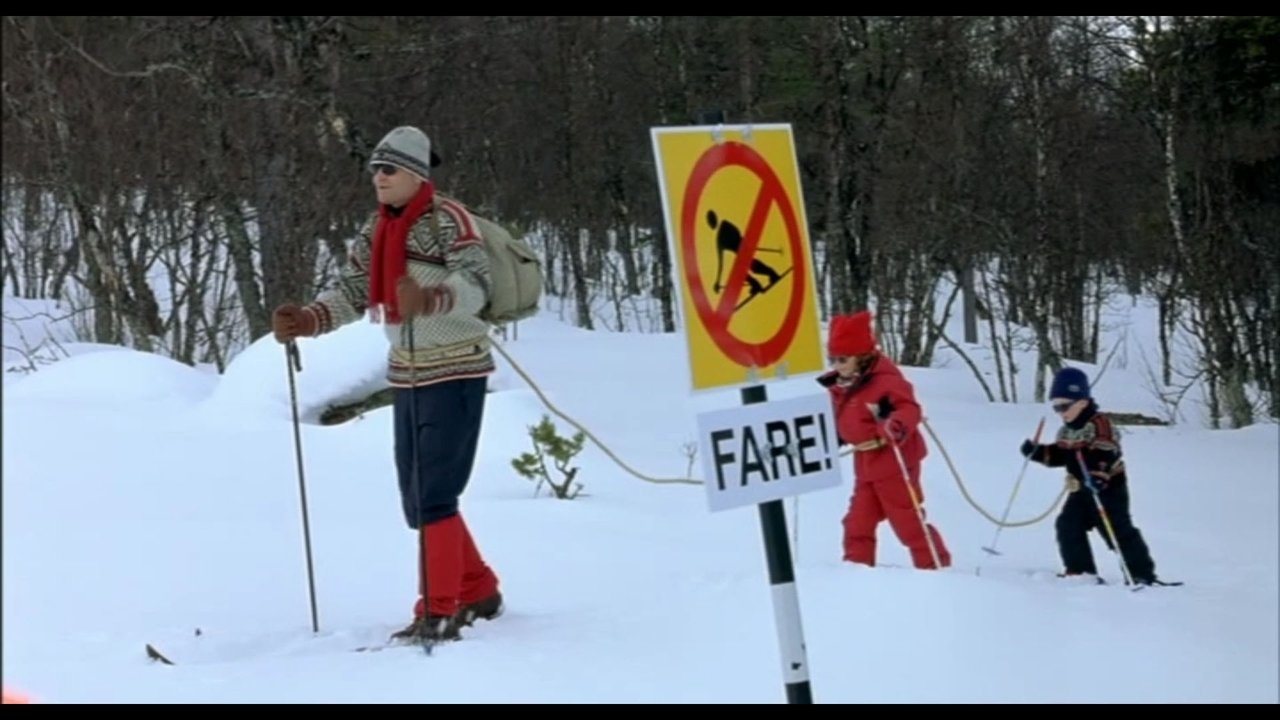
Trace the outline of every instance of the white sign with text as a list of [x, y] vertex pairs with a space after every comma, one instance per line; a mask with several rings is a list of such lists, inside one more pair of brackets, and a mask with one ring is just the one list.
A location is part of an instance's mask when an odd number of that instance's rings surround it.
[[841, 482], [837, 439], [830, 398], [825, 393], [734, 407], [698, 414], [699, 444], [709, 505], [712, 512], [761, 503], [838, 486]]

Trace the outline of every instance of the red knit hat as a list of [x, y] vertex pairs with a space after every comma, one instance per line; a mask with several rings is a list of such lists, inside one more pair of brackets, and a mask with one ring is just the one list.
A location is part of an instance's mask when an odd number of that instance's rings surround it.
[[871, 315], [868, 310], [849, 315], [834, 316], [831, 322], [828, 343], [828, 353], [832, 356], [855, 356], [868, 354], [878, 349], [871, 327]]

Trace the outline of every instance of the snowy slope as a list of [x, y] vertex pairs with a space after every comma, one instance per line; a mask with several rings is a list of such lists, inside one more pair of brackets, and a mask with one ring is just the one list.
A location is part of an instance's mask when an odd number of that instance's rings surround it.
[[[505, 362], [491, 387], [477, 470], [462, 507], [480, 546], [502, 579], [508, 613], [427, 657], [418, 649], [356, 654], [348, 649], [380, 639], [407, 620], [415, 591], [415, 536], [401, 521], [392, 462], [389, 408], [333, 428], [305, 423], [302, 436], [321, 633], [312, 635], [297, 476], [283, 350], [267, 338], [246, 350], [221, 378], [132, 352], [90, 354], [55, 363], [5, 386], [3, 486], [3, 682], [41, 702], [781, 702], [785, 700], [757, 513], [749, 509], [710, 514], [702, 486], [650, 484], [627, 474], [591, 444], [578, 459], [586, 494], [572, 501], [552, 500], [510, 469], [510, 459], [530, 448], [526, 429], [547, 411]], [[1277, 484], [1280, 462], [1275, 424], [1218, 432], [1187, 425], [1125, 428], [1135, 517], [1164, 576], [1187, 586], [1128, 593], [1123, 587], [1068, 586], [1050, 577], [1058, 565], [1051, 520], [1001, 532], [999, 559], [983, 554], [996, 529], [965, 501], [934, 443], [925, 467], [926, 507], [955, 555], [956, 567], [941, 573], [915, 572], [887, 526], [881, 527], [880, 568], [856, 568], [840, 562], [840, 523], [852, 483], [785, 502], [797, 552], [797, 579], [816, 702], [1277, 702]], [[692, 398], [687, 394], [681, 336], [589, 333], [538, 317], [507, 348], [552, 399], [642, 473], [684, 477], [697, 411], [736, 404], [735, 392]], [[994, 515], [1001, 514], [1023, 462], [1016, 449], [1049, 408], [1031, 404], [989, 405], [962, 362], [908, 369], [931, 423], [975, 499]], [[308, 418], [330, 401], [378, 385], [383, 351], [377, 329], [357, 324], [324, 339], [303, 341], [298, 393]], [[1010, 517], [1023, 520], [1047, 510], [1062, 486], [1059, 473], [1031, 466]], [[1140, 367], [1109, 367], [1099, 400], [1141, 384]], [[812, 380], [800, 378], [770, 388], [773, 398], [814, 392]], [[1114, 558], [1095, 537], [1099, 566], [1112, 581], [1120, 579]], [[153, 664], [142, 651], [151, 641], [179, 664]]]

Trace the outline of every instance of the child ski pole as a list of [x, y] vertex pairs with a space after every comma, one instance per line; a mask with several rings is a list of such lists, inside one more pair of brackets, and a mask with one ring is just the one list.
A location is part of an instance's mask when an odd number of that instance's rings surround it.
[[[908, 470], [904, 459], [898, 446], [891, 433], [885, 432], [885, 436], [894, 453], [901, 471], [902, 476], [923, 531], [934, 565], [935, 569], [942, 569], [941, 561], [915, 490], [911, 484]], [[878, 422], [875, 405], [868, 405], [868, 410]]]
[[[1030, 461], [1030, 456], [1024, 458], [1024, 463], [1015, 483], [1013, 490], [997, 528], [991, 545], [981, 548], [991, 555], [1000, 555], [996, 548], [1000, 534], [1004, 527]], [[1035, 431], [1033, 442], [1038, 443], [1045, 423], [1043, 416]]]
[[1075, 454], [1086, 485], [1094, 498], [1097, 509], [1110, 542], [1111, 549], [1117, 556], [1126, 585], [1135, 585], [1122, 553], [1109, 517], [1101, 501], [1098, 489], [1091, 476], [1082, 454], [1080, 450], [1076, 450]]

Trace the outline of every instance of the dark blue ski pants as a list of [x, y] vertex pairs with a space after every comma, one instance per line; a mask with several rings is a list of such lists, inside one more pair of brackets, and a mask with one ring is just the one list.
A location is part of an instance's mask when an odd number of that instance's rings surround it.
[[411, 530], [458, 513], [459, 499], [468, 484], [474, 464], [483, 418], [487, 377], [451, 380], [414, 388], [396, 388], [394, 399], [394, 429], [396, 465], [405, 520]]

